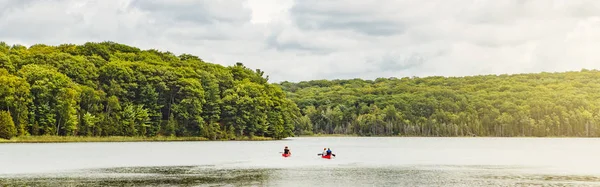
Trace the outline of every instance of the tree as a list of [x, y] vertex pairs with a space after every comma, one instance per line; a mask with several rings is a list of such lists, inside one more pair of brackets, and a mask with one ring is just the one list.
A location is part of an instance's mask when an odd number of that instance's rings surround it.
[[12, 118], [17, 130], [17, 135], [21, 136], [27, 134], [28, 118], [29, 111], [28, 106], [32, 103], [30, 92], [30, 86], [25, 79], [10, 74], [5, 70], [0, 68], [0, 110], [4, 110], [9, 112], [12, 114]]
[[11, 116], [10, 112], [6, 111], [0, 111], [0, 138], [6, 139], [10, 139], [15, 136], [17, 132]]

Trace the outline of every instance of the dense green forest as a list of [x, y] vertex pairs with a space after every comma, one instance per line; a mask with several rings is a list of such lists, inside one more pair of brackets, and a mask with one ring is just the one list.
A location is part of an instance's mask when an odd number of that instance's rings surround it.
[[380, 78], [373, 81], [357, 79], [349, 80], [318, 80], [296, 83], [284, 82], [280, 83], [287, 95], [300, 107], [303, 116], [299, 120], [295, 130], [304, 134], [319, 133], [353, 134], [364, 135], [443, 136], [600, 136], [600, 71], [584, 70], [578, 72], [546, 73], [457, 77], [432, 77], [420, 78], [416, 77], [394, 78]]
[[298, 107], [287, 98], [280, 87], [269, 83], [262, 70], [251, 70], [240, 63], [227, 67], [206, 62], [195, 56], [184, 54], [177, 56], [169, 52], [161, 52], [157, 50], [144, 50], [112, 42], [88, 43], [81, 45], [67, 44], [52, 46], [39, 44], [28, 47], [0, 42], [0, 123], [0, 137], [7, 138], [17, 136], [42, 135], [75, 136], [198, 136], [213, 139], [233, 139], [237, 137], [246, 137], [261, 136], [279, 139], [293, 135], [294, 121], [300, 114]]
[[112, 42], [86, 43], [81, 45], [69, 44], [54, 46], [39, 44], [28, 47], [0, 42], [0, 138], [46, 135], [65, 136], [133, 136], [146, 137], [167, 136], [188, 137], [193, 136], [211, 139], [234, 139], [242, 137], [271, 137], [277, 139], [298, 135], [323, 134], [348, 134], [369, 136], [600, 136], [600, 71], [588, 70], [576, 72], [473, 76], [465, 77], [429, 77], [381, 78], [374, 80], [316, 80], [312, 81], [271, 83], [261, 69], [251, 70], [239, 62], [230, 67], [206, 62], [200, 58], [189, 54], [176, 55], [152, 49], [146, 50]]

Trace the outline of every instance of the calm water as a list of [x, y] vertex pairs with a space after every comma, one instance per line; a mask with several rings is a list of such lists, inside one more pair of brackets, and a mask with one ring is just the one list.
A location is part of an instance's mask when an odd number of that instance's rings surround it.
[[[0, 186], [216, 186], [410, 186], [600, 186], [600, 139], [548, 138], [383, 138], [330, 137], [326, 138], [290, 138], [282, 141], [244, 142], [169, 142], [117, 143], [67, 143], [45, 144], [0, 144]], [[327, 146], [338, 156], [330, 160], [322, 159], [316, 155]], [[292, 149], [292, 156], [284, 159], [280, 153], [286, 145]]]

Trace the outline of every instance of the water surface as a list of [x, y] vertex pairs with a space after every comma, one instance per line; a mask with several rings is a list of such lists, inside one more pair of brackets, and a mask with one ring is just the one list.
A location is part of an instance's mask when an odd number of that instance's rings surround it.
[[[0, 144], [0, 186], [215, 186], [315, 186], [319, 185], [334, 186], [540, 186], [600, 186], [600, 139], [576, 138], [414, 138], [346, 137], [320, 137], [316, 138], [290, 138], [279, 141], [171, 142], [89, 143]], [[330, 160], [316, 156], [325, 147], [331, 148], [337, 156]], [[290, 158], [281, 157], [280, 153], [287, 144], [293, 152]]]

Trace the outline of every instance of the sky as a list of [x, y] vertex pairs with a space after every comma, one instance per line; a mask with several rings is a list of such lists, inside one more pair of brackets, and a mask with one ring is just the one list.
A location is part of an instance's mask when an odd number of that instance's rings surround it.
[[81, 44], [88, 42], [112, 41], [144, 49], [156, 49], [177, 54], [188, 53], [199, 57], [206, 61], [229, 66], [241, 61], [248, 68], [264, 70], [270, 82], [290, 81], [295, 82], [319, 79], [374, 79], [380, 77], [470, 76], [475, 75], [575, 71], [600, 68], [600, 0], [431, 0], [427, 1], [407, 0], [363, 0], [359, 1], [319, 0], [0, 0], [0, 41], [29, 46], [35, 44], [57, 45], [66, 43]]

